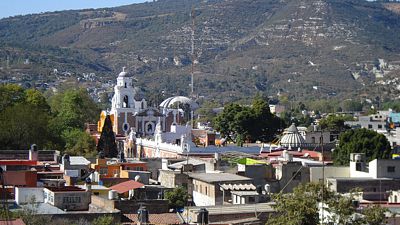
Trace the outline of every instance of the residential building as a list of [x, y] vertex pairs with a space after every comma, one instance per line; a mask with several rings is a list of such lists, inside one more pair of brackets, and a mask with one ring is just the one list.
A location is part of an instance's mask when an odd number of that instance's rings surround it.
[[192, 189], [193, 202], [198, 206], [208, 206], [215, 205], [232, 204], [232, 198], [231, 191], [255, 191], [256, 187], [252, 184], [252, 180], [253, 179], [233, 174], [225, 173], [190, 173], [189, 176], [192, 181], [191, 185]]
[[48, 187], [44, 188], [44, 202], [54, 206], [62, 210], [73, 211], [79, 211], [88, 210], [91, 202], [91, 190], [86, 190], [78, 187], [72, 186], [67, 186], [63, 187]]

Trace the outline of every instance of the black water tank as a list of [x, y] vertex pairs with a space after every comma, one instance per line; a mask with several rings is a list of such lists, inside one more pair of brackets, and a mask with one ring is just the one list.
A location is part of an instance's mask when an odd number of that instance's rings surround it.
[[199, 211], [199, 213], [197, 217], [197, 224], [205, 225], [208, 224], [208, 220], [209, 214], [208, 210], [205, 208], [201, 208]]
[[139, 223], [149, 223], [149, 214], [145, 206], [143, 206], [139, 208], [138, 213], [138, 219]]

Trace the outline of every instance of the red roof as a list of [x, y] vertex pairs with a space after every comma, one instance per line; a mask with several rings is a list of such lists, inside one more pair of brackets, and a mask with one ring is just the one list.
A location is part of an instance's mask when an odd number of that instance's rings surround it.
[[0, 220], [0, 225], [25, 225], [25, 223], [21, 220], [23, 219], [14, 219], [12, 220]]
[[[306, 155], [306, 154], [311, 158], [319, 158], [321, 153], [316, 151], [306, 150], [302, 150], [301, 152], [295, 151], [289, 151], [287, 152], [295, 157], [305, 157]], [[283, 150], [279, 150], [281, 151], [274, 151], [270, 153], [261, 153], [260, 156], [263, 157], [274, 157], [281, 156], [283, 152]]]
[[0, 165], [23, 165], [30, 166], [37, 165], [37, 161], [31, 160], [0, 160]]
[[137, 182], [133, 180], [129, 180], [110, 187], [111, 190], [115, 190], [116, 191], [120, 194], [124, 193], [130, 190], [136, 189], [144, 186], [144, 184]]
[[[150, 224], [161, 225], [179, 224], [183, 224], [176, 213], [169, 213], [151, 214], [150, 212], [149, 216], [149, 220]], [[138, 215], [136, 214], [124, 214], [130, 221], [127, 223], [123, 223], [126, 224], [136, 224], [139, 222], [138, 219]]]

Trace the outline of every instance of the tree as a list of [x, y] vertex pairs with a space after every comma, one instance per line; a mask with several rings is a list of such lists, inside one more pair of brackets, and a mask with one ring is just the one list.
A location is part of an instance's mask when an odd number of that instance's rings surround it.
[[188, 198], [188, 194], [186, 189], [184, 187], [180, 186], [179, 186], [170, 191], [168, 191], [165, 193], [165, 197], [168, 201], [169, 203], [169, 207], [174, 209], [183, 208], [186, 204]]
[[391, 148], [390, 144], [385, 136], [374, 131], [368, 130], [363, 128], [359, 129], [349, 130], [343, 133], [339, 137], [339, 146], [333, 151], [333, 155], [334, 163], [338, 165], [348, 165], [349, 161], [350, 153], [365, 153], [366, 157], [368, 161], [375, 159], [385, 159], [390, 158], [391, 154]]
[[83, 129], [85, 122], [95, 122], [99, 115], [100, 111], [98, 107], [90, 97], [85, 90], [81, 89], [77, 90], [67, 90], [64, 92], [56, 95], [52, 97], [50, 103], [52, 111], [55, 115], [55, 120], [53, 121], [58, 128], [58, 129], [62, 131], [68, 129], [74, 128], [78, 128]]
[[340, 132], [341, 132], [351, 128], [349, 127], [344, 124], [346, 120], [347, 121], [351, 121], [354, 120], [352, 116], [345, 116], [333, 114], [331, 114], [326, 117], [320, 120], [319, 124], [321, 127], [321, 129], [326, 130]]
[[34, 89], [27, 89], [25, 92], [25, 102], [37, 107], [45, 112], [49, 113], [50, 111], [50, 107], [46, 99], [43, 94], [39, 91]]
[[30, 145], [34, 143], [38, 145], [43, 147], [47, 145], [50, 140], [50, 135], [48, 131], [48, 125], [49, 115], [36, 107], [32, 105], [28, 104], [16, 104], [18, 105], [11, 106], [0, 112], [0, 145], [2, 149], [13, 149], [17, 150], [22, 149], [28, 149]]
[[214, 101], [206, 101], [201, 104], [200, 108], [196, 110], [197, 115], [200, 117], [198, 121], [201, 122], [212, 122], [216, 116], [217, 115], [215, 111], [212, 109], [220, 107], [220, 105]]
[[274, 208], [277, 213], [268, 220], [268, 224], [287, 225], [319, 225], [320, 211], [318, 207], [324, 205], [324, 210], [329, 213], [324, 214], [324, 218], [337, 224], [381, 224], [383, 223], [385, 215], [385, 209], [378, 206], [369, 207], [361, 212], [360, 219], [354, 216], [357, 212], [353, 205], [353, 201], [357, 193], [350, 193], [350, 196], [343, 196], [330, 190], [321, 183], [309, 183], [305, 184], [301, 184], [295, 188], [294, 187], [293, 193], [279, 193], [272, 196], [275, 203]]
[[102, 216], [100, 217], [99, 217], [93, 220], [92, 223], [94, 225], [114, 225], [116, 224], [113, 217], [111, 216]]
[[106, 157], [112, 158], [113, 157], [117, 157], [118, 152], [117, 147], [115, 140], [115, 135], [112, 128], [112, 124], [111, 117], [107, 115], [103, 126], [100, 138], [98, 142], [97, 149], [97, 151]]
[[66, 143], [65, 146], [66, 151], [65, 152], [70, 155], [82, 155], [86, 157], [92, 157], [96, 155], [96, 144], [94, 139], [86, 132], [76, 128], [69, 130], [65, 130], [62, 135], [63, 138]]
[[25, 101], [25, 94], [24, 89], [20, 86], [12, 84], [8, 84], [4, 85], [0, 85], [0, 112], [4, 110], [8, 107]]
[[244, 140], [251, 141], [255, 141], [257, 140], [266, 142], [272, 140], [276, 134], [284, 125], [283, 121], [278, 117], [272, 114], [269, 109], [268, 101], [259, 96], [256, 96], [251, 107], [238, 105], [239, 104], [229, 104], [224, 109], [214, 120], [215, 129], [222, 133], [221, 135], [233, 141], [236, 139], [236, 142], [239, 146]]
[[343, 102], [342, 106], [342, 110], [345, 111], [349, 112], [362, 111], [363, 106], [362, 103], [354, 100], [347, 100]]

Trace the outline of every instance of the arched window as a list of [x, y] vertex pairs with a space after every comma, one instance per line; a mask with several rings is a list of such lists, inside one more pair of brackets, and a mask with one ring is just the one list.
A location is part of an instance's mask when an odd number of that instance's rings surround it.
[[141, 109], [144, 109], [144, 102], [142, 100], [141, 105]]
[[148, 124], [147, 129], [147, 133], [153, 133], [153, 128], [152, 124]]
[[127, 87], [127, 83], [125, 81], [124, 86], [126, 89]]
[[123, 108], [129, 108], [129, 102], [128, 97], [126, 94], [123, 99]]
[[397, 195], [395, 195], [394, 198], [394, 203], [397, 203]]

